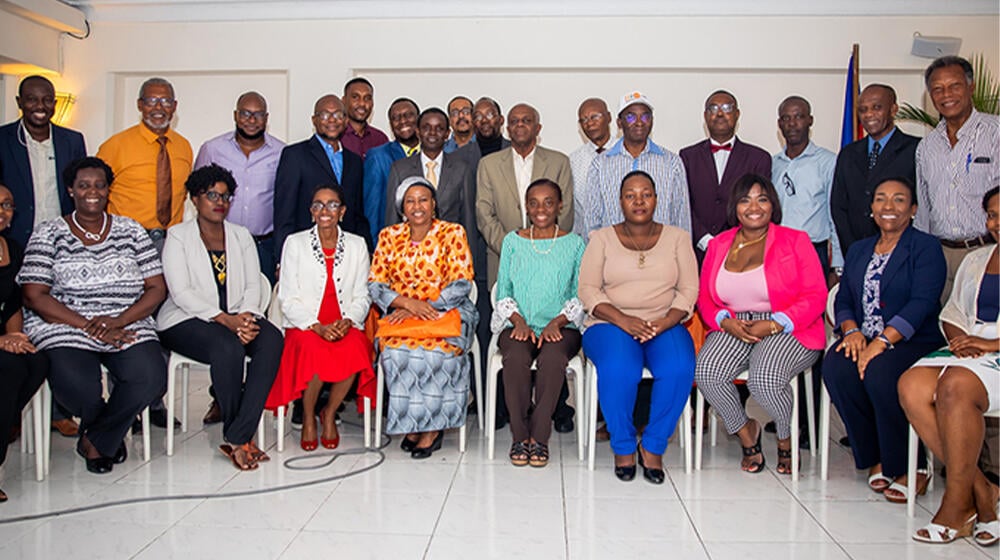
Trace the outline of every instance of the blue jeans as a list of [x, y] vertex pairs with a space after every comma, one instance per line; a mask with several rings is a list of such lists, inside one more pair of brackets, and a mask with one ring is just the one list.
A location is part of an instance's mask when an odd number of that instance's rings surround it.
[[616, 455], [630, 455], [636, 452], [636, 432], [632, 416], [635, 404], [637, 389], [645, 368], [651, 372], [653, 379], [650, 403], [649, 422], [643, 433], [642, 445], [648, 452], [659, 455], [664, 453], [690, 393], [695, 370], [695, 353], [692, 338], [684, 325], [678, 325], [641, 344], [617, 326], [610, 324], [598, 324], [588, 328], [583, 335], [583, 351], [596, 367], [599, 402], [611, 437], [611, 448]]

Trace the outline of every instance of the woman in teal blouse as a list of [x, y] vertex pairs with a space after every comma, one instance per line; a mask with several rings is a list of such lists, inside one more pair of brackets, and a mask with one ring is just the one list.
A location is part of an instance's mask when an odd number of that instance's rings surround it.
[[[551, 432], [551, 417], [560, 394], [568, 361], [579, 352], [581, 344], [580, 326], [585, 316], [582, 305], [576, 296], [578, 273], [585, 244], [579, 236], [560, 229], [556, 220], [562, 206], [562, 192], [556, 183], [548, 179], [538, 179], [529, 185], [525, 195], [529, 227], [511, 232], [504, 238], [495, 293], [496, 302], [491, 323], [492, 332], [499, 333], [498, 344], [502, 356], [505, 396], [513, 439], [509, 457], [514, 466], [544, 467], [549, 459], [548, 442]], [[536, 362], [533, 409], [531, 365]]]

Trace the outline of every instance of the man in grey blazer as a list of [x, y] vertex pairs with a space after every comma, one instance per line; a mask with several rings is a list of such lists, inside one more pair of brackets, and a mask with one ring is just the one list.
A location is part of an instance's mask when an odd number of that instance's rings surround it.
[[392, 162], [386, 189], [385, 225], [397, 224], [402, 220], [394, 205], [396, 188], [405, 179], [412, 176], [422, 176], [435, 186], [438, 219], [461, 224], [470, 238], [470, 245], [476, 234], [475, 205], [475, 186], [473, 173], [465, 162], [453, 155], [442, 151], [450, 131], [448, 115], [438, 108], [432, 107], [420, 113], [417, 123], [417, 133], [422, 151], [409, 157]]
[[491, 286], [496, 280], [502, 242], [505, 235], [511, 231], [528, 226], [523, 201], [528, 184], [540, 178], [547, 178], [554, 181], [560, 186], [564, 203], [558, 218], [558, 224], [563, 229], [571, 231], [573, 226], [573, 181], [570, 163], [567, 155], [537, 145], [538, 134], [542, 128], [538, 112], [528, 104], [518, 104], [511, 109], [507, 118], [507, 128], [511, 143], [511, 147], [482, 158], [477, 169], [477, 187], [476, 212], [478, 227], [488, 246], [488, 281]]

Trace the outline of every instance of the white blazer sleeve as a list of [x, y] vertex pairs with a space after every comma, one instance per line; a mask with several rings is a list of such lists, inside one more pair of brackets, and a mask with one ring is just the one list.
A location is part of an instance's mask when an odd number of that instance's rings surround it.
[[168, 230], [162, 257], [164, 274], [170, 297], [180, 310], [193, 317], [208, 321], [222, 312], [218, 304], [218, 292], [199, 289], [199, 285], [195, 278], [199, 272], [211, 274], [211, 270], [198, 270], [202, 267], [211, 267], [208, 254], [199, 238], [196, 242], [185, 234], [189, 228], [182, 224]]
[[308, 251], [303, 250], [303, 245], [297, 236], [289, 236], [283, 250], [281, 260], [281, 274], [278, 291], [278, 298], [286, 326], [290, 325], [300, 329], [305, 330], [317, 321], [316, 307], [315, 302], [307, 301], [302, 296], [308, 296], [309, 291], [306, 285], [309, 276], [308, 263], [305, 259], [312, 258]]

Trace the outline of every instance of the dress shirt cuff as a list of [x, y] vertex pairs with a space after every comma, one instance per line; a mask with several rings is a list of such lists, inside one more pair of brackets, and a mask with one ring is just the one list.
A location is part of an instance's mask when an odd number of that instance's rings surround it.
[[886, 323], [886, 327], [893, 327], [903, 336], [904, 340], [909, 340], [915, 332], [915, 328], [905, 319], [897, 314]]
[[732, 317], [731, 313], [727, 310], [724, 309], [719, 311], [716, 315], [715, 319], [716, 324], [721, 328], [721, 323], [724, 319]]
[[566, 301], [560, 313], [565, 316], [570, 323], [577, 325], [578, 328], [582, 328], [586, 317], [582, 302], [577, 298], [574, 297]]
[[789, 317], [785, 313], [781, 312], [776, 312], [771, 314], [771, 318], [774, 322], [783, 327], [783, 334], [791, 334], [794, 330], [794, 324]]
[[707, 251], [707, 246], [710, 241], [715, 237], [710, 234], [705, 234], [702, 238], [698, 240], [697, 246], [702, 252]]
[[514, 313], [519, 312], [516, 301], [512, 298], [507, 297], [496, 302], [491, 318], [490, 327], [492, 333], [499, 333], [510, 324], [509, 319]]

